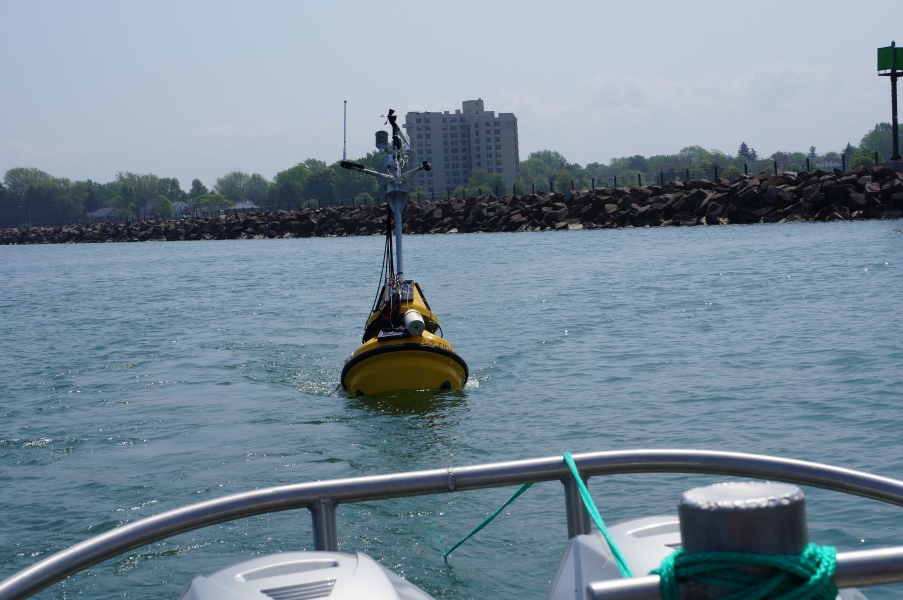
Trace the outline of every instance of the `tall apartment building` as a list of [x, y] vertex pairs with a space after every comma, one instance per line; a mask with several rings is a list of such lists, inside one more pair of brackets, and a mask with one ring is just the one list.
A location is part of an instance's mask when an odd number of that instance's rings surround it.
[[482, 169], [489, 173], [501, 173], [509, 186], [519, 177], [519, 154], [517, 120], [513, 113], [501, 113], [497, 115], [492, 111], [485, 111], [482, 99], [463, 101], [461, 110], [438, 112], [407, 112], [405, 119], [404, 128], [417, 155], [414, 159], [418, 162], [425, 160], [431, 163], [432, 171], [415, 175], [414, 185], [438, 194], [462, 185], [467, 185], [472, 169]]

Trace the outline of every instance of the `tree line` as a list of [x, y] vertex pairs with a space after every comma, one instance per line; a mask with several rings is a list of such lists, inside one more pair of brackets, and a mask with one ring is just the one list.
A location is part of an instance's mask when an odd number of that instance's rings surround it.
[[[280, 204], [315, 206], [353, 199], [357, 204], [374, 203], [381, 193], [376, 179], [315, 159], [309, 159], [280, 172], [271, 181], [259, 174], [233, 171], [217, 179], [210, 190], [197, 178], [192, 181], [188, 191], [183, 190], [177, 178], [120, 171], [111, 182], [78, 181], [57, 177], [35, 168], [14, 168], [7, 171], [0, 186], [0, 226], [76, 220], [101, 208], [114, 207], [117, 217], [134, 218], [142, 214], [173, 215], [176, 206], [189, 206], [191, 210], [217, 211], [244, 202], [259, 206]], [[616, 176], [620, 185], [631, 185], [640, 178], [649, 183], [656, 181], [659, 173], [690, 170], [691, 177], [705, 177], [714, 166], [720, 169], [719, 176], [731, 179], [741, 174], [745, 163], [759, 169], [761, 160], [778, 161], [784, 170], [803, 170], [808, 157], [813, 168], [826, 163], [839, 163], [842, 154], [848, 157], [847, 167], [874, 166], [874, 152], [878, 153], [879, 162], [892, 154], [891, 124], [880, 123], [862, 137], [857, 147], [849, 143], [839, 152], [817, 153], [813, 146], [806, 152], [776, 152], [761, 158], [755, 149], [742, 142], [735, 156], [697, 146], [689, 146], [674, 154], [612, 158], [608, 164], [594, 162], [583, 166], [569, 161], [557, 151], [545, 150], [531, 153], [520, 165], [520, 177], [513, 185], [519, 191], [577, 188], [589, 188], [594, 179], [598, 187], [608, 185]], [[470, 195], [508, 192], [509, 185], [500, 174], [474, 169], [466, 186], [455, 187], [455, 192]], [[374, 151], [354, 161], [376, 170], [383, 168], [381, 155]], [[424, 198], [431, 197], [426, 190], [415, 188], [411, 192]], [[445, 190], [436, 190], [439, 197]]]

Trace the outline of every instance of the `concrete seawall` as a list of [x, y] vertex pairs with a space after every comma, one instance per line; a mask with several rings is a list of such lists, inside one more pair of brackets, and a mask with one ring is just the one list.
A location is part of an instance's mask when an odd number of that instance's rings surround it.
[[[404, 232], [415, 234], [440, 233], [503, 232], [655, 226], [681, 226], [898, 218], [903, 214], [903, 175], [885, 167], [857, 168], [849, 171], [785, 173], [742, 176], [734, 181], [691, 180], [655, 186], [503, 196], [474, 197], [408, 205], [404, 213]], [[386, 228], [386, 208], [364, 206], [255, 213], [162, 221], [84, 224], [60, 227], [13, 228], [0, 230], [0, 245], [55, 243], [79, 243], [284, 238], [383, 234]]]

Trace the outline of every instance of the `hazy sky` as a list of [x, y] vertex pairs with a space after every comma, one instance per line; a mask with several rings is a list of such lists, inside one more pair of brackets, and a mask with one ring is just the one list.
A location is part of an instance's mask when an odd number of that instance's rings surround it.
[[109, 182], [119, 170], [179, 177], [185, 190], [195, 176], [211, 187], [217, 177], [235, 169], [272, 176], [310, 156], [330, 162], [342, 158], [342, 100], [348, 100], [348, 155], [355, 158], [369, 151], [385, 110], [455, 110], [464, 99], [484, 98], [486, 109], [517, 114], [522, 161], [534, 150], [553, 149], [581, 164], [635, 154], [673, 153], [692, 143], [734, 153], [742, 140], [766, 156], [777, 150], [840, 150], [848, 140], [855, 144], [877, 122], [890, 120], [889, 80], [876, 74], [876, 50], [903, 31], [902, 0], [792, 2], [788, 1], [502, 2], [301, 2], [118, 2], [0, 0], [0, 174], [15, 166], [37, 167], [58, 176]]

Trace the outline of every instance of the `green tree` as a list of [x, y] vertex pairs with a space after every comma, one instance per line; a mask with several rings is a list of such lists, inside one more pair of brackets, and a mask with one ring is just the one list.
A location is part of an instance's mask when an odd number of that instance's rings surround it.
[[209, 190], [203, 184], [199, 179], [195, 178], [192, 182], [190, 190], [188, 193], [188, 197], [193, 200], [209, 193]]
[[749, 158], [749, 154], [750, 150], [746, 143], [742, 142], [737, 153], [739, 158], [740, 157]]
[[548, 190], [549, 181], [553, 180], [562, 169], [568, 169], [570, 165], [564, 156], [555, 151], [547, 150], [541, 150], [530, 154], [526, 160], [520, 163], [520, 179], [527, 185], [536, 185], [537, 190]]
[[816, 152], [816, 148], [814, 146], [810, 146], [809, 152], [807, 156], [808, 158], [813, 160], [818, 158], [818, 156]]
[[165, 217], [172, 217], [174, 214], [173, 203], [164, 195], [158, 195], [156, 199], [150, 207], [149, 212], [154, 215]]
[[23, 222], [27, 219], [27, 215], [24, 202], [26, 192], [31, 185], [48, 181], [52, 181], [53, 177], [49, 174], [36, 168], [13, 168], [8, 170], [4, 176], [3, 181], [6, 188], [7, 198], [6, 202], [11, 206], [15, 206], [16, 220]]
[[139, 214], [142, 208], [149, 208], [156, 199], [159, 181], [157, 176], [151, 173], [145, 174], [139, 174], [131, 172], [121, 172], [115, 177], [121, 188], [128, 186], [132, 190], [124, 195], [120, 188], [120, 201], [117, 207], [121, 212], [127, 212], [132, 216]]
[[112, 200], [113, 207], [117, 208], [119, 214], [130, 217], [141, 214], [137, 195], [133, 187], [127, 184], [121, 184], [117, 196]]
[[11, 195], [8, 194], [5, 186], [0, 182], [0, 227], [9, 227], [14, 225], [17, 220], [18, 209], [11, 201]]
[[302, 200], [302, 189], [300, 185], [293, 181], [289, 181], [281, 186], [274, 186], [274, 189], [278, 189], [278, 193], [276, 199], [277, 203], [294, 205], [300, 203]]
[[233, 203], [248, 200], [260, 206], [266, 198], [271, 184], [262, 176], [258, 174], [249, 174], [238, 171], [234, 171], [217, 179], [214, 189], [216, 193], [223, 195], [230, 199]]
[[73, 184], [69, 179], [50, 179], [52, 180], [30, 184], [24, 196], [24, 207], [32, 224], [81, 218], [84, 213], [84, 199], [88, 195], [84, 187]]
[[179, 181], [175, 178], [161, 178], [158, 180], [157, 191], [158, 195], [164, 195], [173, 203], [187, 200], [188, 196], [181, 188]]
[[848, 142], [846, 146], [842, 152], [841, 151], [841, 155], [852, 156], [856, 154], [858, 150], [858, 148], [854, 147]]
[[[339, 167], [337, 163], [329, 167], [333, 174], [333, 187], [335, 197], [341, 199], [352, 198], [364, 193], [374, 196], [381, 195], [380, 183], [376, 178]], [[377, 171], [385, 172], [381, 166], [385, 156], [378, 153], [371, 153], [366, 156], [352, 162], [357, 162]], [[413, 188], [414, 180], [409, 181], [409, 187]]]
[[[879, 152], [879, 159], [891, 158], [893, 151], [893, 144], [892, 125], [889, 123], [878, 123], [874, 128], [864, 135], [860, 142], [860, 148], [865, 148], [872, 152]], [[903, 129], [899, 133], [898, 147], [903, 149]]]
[[[353, 202], [355, 206], [370, 205], [374, 205], [375, 203], [374, 198], [368, 193], [364, 192], [353, 196]], [[420, 193], [425, 194], [424, 191]]]
[[570, 189], [573, 178], [572, 174], [569, 170], [565, 169], [559, 170], [554, 179], [554, 184], [555, 190], [563, 190]]
[[742, 175], [742, 171], [738, 167], [734, 166], [730, 166], [718, 175], [723, 178], [729, 181], [733, 181]]
[[308, 178], [315, 173], [324, 170], [328, 168], [325, 162], [315, 159], [308, 159], [288, 169], [277, 173], [274, 182], [278, 187], [292, 180], [303, 189], [306, 184]]
[[232, 208], [235, 204], [223, 195], [207, 193], [197, 197], [193, 200], [192, 207], [193, 210], [213, 211], [215, 212], [224, 209]]
[[875, 166], [874, 154], [866, 146], [861, 145], [858, 152], [850, 159], [848, 167], [852, 169], [859, 166], [864, 166], [868, 168], [871, 168]]
[[328, 169], [324, 169], [314, 173], [307, 179], [302, 194], [305, 199], [314, 199], [322, 203], [327, 202], [331, 202], [335, 199], [334, 192], [334, 173]]

